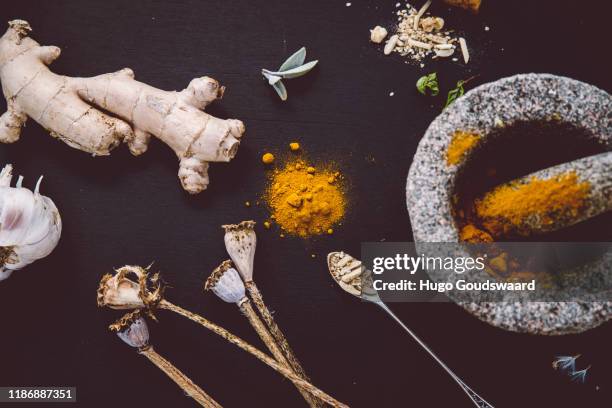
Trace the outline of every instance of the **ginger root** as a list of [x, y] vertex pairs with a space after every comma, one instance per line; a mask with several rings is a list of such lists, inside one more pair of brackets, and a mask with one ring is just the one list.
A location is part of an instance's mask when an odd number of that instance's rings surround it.
[[51, 135], [78, 149], [95, 155], [106, 155], [123, 141], [127, 143], [132, 154], [139, 155], [146, 151], [152, 134], [171, 147], [179, 158], [180, 166], [178, 174], [184, 189], [193, 194], [203, 191], [209, 183], [208, 162], [228, 162], [235, 156], [245, 129], [241, 121], [234, 119], [222, 120], [206, 113], [202, 110], [214, 100], [222, 97], [224, 89], [216, 80], [206, 77], [193, 79], [185, 89], [179, 92], [161, 90], [135, 80], [131, 69], [125, 68], [117, 72], [86, 78], [69, 77], [55, 74], [46, 67], [60, 55], [60, 48], [53, 46], [41, 46], [27, 35], [32, 29], [25, 20], [12, 20], [5, 34], [0, 39], [0, 79], [8, 110], [0, 118], [0, 143], [13, 143], [19, 139], [21, 130], [28, 116], [50, 131]]

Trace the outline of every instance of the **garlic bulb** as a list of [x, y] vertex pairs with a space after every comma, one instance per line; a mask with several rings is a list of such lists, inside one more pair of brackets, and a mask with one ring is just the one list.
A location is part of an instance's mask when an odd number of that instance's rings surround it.
[[52, 200], [39, 194], [39, 190], [42, 177], [38, 180], [34, 192], [21, 186], [23, 177], [19, 177], [15, 187], [11, 187], [12, 173], [12, 165], [7, 164], [0, 173], [0, 281], [9, 277], [12, 272], [22, 268], [29, 264], [50, 254], [57, 244], [60, 238], [62, 225], [59, 213]]

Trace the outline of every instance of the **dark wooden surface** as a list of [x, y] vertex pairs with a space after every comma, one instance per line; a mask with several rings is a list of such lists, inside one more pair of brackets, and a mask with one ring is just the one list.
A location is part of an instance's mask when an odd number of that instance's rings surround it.
[[[167, 299], [204, 315], [260, 346], [260, 342], [237, 309], [202, 291], [202, 281], [225, 256], [220, 225], [246, 219], [265, 220], [265, 207], [244, 207], [244, 201], [257, 202], [267, 176], [259, 160], [262, 151], [286, 152], [289, 141], [299, 140], [311, 160], [336, 161], [349, 181], [350, 209], [345, 221], [333, 235], [309, 240], [279, 238], [278, 231], [259, 230], [255, 278], [275, 316], [315, 384], [354, 407], [468, 407], [472, 406], [457, 386], [415, 343], [373, 305], [363, 304], [336, 288], [325, 268], [325, 254], [339, 248], [358, 254], [361, 241], [411, 240], [410, 225], [404, 201], [405, 178], [420, 136], [442, 107], [443, 95], [435, 99], [418, 96], [413, 85], [420, 75], [437, 70], [444, 92], [459, 79], [479, 73], [474, 85], [521, 72], [548, 72], [570, 76], [610, 90], [609, 60], [605, 43], [608, 20], [605, 2], [485, 1], [479, 17], [438, 4], [434, 6], [452, 26], [464, 31], [474, 50], [469, 70], [459, 63], [428, 64], [425, 70], [405, 64], [399, 57], [386, 57], [368, 42], [368, 29], [377, 24], [391, 25], [396, 0], [373, 2], [353, 0], [350, 8], [342, 1], [267, 1], [103, 1], [5, 2], [0, 9], [0, 22], [19, 17], [32, 23], [34, 38], [43, 44], [61, 46], [62, 54], [51, 69], [72, 76], [90, 76], [131, 66], [138, 79], [164, 89], [182, 89], [194, 76], [211, 75], [227, 86], [226, 98], [209, 109], [214, 115], [244, 119], [248, 132], [234, 162], [211, 165], [211, 189], [193, 198], [183, 193], [176, 177], [178, 164], [170, 149], [155, 141], [143, 157], [132, 158], [124, 145], [107, 158], [94, 159], [55, 140], [31, 120], [17, 144], [0, 147], [0, 162], [11, 162], [31, 187], [40, 173], [45, 175], [42, 191], [54, 199], [65, 221], [62, 239], [53, 254], [0, 284], [0, 386], [77, 385], [79, 407], [190, 407], [196, 405], [156, 369], [107, 330], [107, 325], [120, 314], [96, 308], [95, 290], [101, 275], [124, 263], [149, 264], [152, 260], [170, 284]], [[392, 308], [473, 388], [499, 407], [610, 407], [611, 324], [578, 335], [548, 338], [504, 332], [476, 320], [452, 304], [400, 304]], [[158, 324], [150, 323], [154, 347], [227, 407], [298, 407], [304, 404], [291, 384], [245, 353], [182, 318], [161, 311]], [[274, 68], [303, 44], [321, 66], [306, 77], [288, 82], [289, 101], [282, 104], [260, 76], [261, 67]], [[593, 365], [585, 385], [573, 384], [550, 368], [554, 355], [583, 353], [579, 366]]]

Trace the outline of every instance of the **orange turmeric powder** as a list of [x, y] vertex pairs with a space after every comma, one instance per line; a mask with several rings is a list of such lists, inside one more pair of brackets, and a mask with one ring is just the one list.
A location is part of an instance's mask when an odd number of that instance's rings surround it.
[[493, 242], [493, 239], [489, 233], [478, 228], [472, 224], [467, 224], [461, 228], [460, 233], [460, 237], [461, 241], [472, 243], [476, 243]]
[[480, 135], [463, 131], [456, 131], [452, 138], [446, 154], [446, 161], [447, 165], [456, 165], [460, 163], [468, 152], [474, 148], [481, 139]]
[[486, 230], [496, 237], [510, 233], [516, 233], [520, 235], [526, 235], [535, 229], [544, 229], [559, 219], [569, 217], [575, 217], [584, 205], [590, 190], [590, 184], [586, 182], [580, 182], [576, 173], [572, 171], [544, 180], [533, 177], [526, 183], [516, 183], [501, 186], [488, 193], [480, 200], [476, 200], [475, 205], [476, 215]]
[[271, 218], [287, 233], [304, 237], [326, 233], [333, 231], [331, 227], [342, 219], [345, 213], [346, 205], [346, 198], [341, 183], [342, 175], [337, 171], [315, 167], [299, 159], [287, 163], [284, 168], [274, 170], [270, 177], [269, 185], [266, 191], [265, 198], [271, 210]]
[[[585, 204], [591, 188], [589, 182], [581, 181], [574, 170], [546, 179], [533, 177], [526, 181], [518, 181], [500, 186], [476, 200], [472, 209], [468, 209], [466, 217], [463, 211], [458, 212], [462, 218], [459, 236], [461, 241], [471, 243], [483, 243], [492, 242], [512, 234], [527, 235], [536, 230], [544, 230], [562, 218], [577, 216]], [[495, 278], [506, 281], [526, 281], [537, 279], [540, 286], [545, 287], [550, 284], [552, 277], [548, 271], [525, 269], [524, 262], [493, 244], [488, 247], [488, 253], [494, 256], [486, 262], [486, 271]]]

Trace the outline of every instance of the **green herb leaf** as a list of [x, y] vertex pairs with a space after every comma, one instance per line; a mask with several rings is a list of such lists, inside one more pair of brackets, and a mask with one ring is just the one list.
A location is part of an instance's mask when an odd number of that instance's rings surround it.
[[272, 75], [278, 76], [284, 79], [290, 79], [299, 77], [304, 75], [314, 68], [314, 67], [318, 62], [318, 60], [315, 60], [291, 69], [284, 71], [273, 71], [263, 70], [262, 72]]
[[269, 72], [265, 70], [262, 70], [262, 72], [263, 76], [267, 79], [269, 84], [272, 85], [281, 80], [281, 77], [267, 73]]
[[281, 99], [282, 101], [286, 101], [288, 96], [286, 88], [281, 80], [279, 80], [273, 84], [272, 85], [272, 86], [277, 93]]
[[287, 98], [287, 91], [281, 79], [290, 79], [299, 77], [305, 75], [317, 65], [318, 61], [316, 60], [304, 64], [306, 56], [306, 48], [302, 47], [288, 58], [280, 67], [278, 71], [271, 71], [266, 69], [262, 69], [262, 74], [284, 102]]
[[433, 73], [423, 76], [419, 78], [416, 84], [417, 89], [421, 94], [426, 95], [429, 93], [431, 96], [435, 96], [439, 94], [439, 88], [437, 76], [437, 72], [433, 72]]
[[445, 108], [452, 104], [455, 100], [464, 95], [465, 91], [463, 85], [464, 85], [466, 81], [461, 80], [457, 82], [456, 87], [448, 92], [447, 99], [446, 103], [444, 107]]
[[302, 47], [292, 55], [279, 67], [278, 71], [286, 71], [297, 67], [304, 64], [306, 56], [306, 48]]

